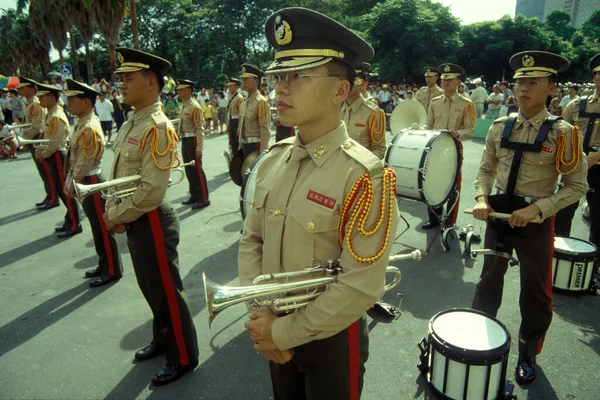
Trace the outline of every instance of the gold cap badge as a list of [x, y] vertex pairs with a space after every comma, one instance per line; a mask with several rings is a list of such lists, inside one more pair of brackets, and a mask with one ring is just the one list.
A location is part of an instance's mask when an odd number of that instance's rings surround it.
[[521, 60], [524, 67], [530, 67], [534, 66], [535, 62], [535, 59], [531, 56], [529, 54], [525, 54], [522, 58]]
[[292, 40], [292, 31], [290, 26], [288, 22], [282, 19], [281, 15], [278, 15], [275, 19], [274, 27], [275, 33], [275, 39], [279, 45], [285, 45], [289, 44]]
[[446, 72], [450, 72], [451, 68], [449, 65], [445, 65], [444, 70]]

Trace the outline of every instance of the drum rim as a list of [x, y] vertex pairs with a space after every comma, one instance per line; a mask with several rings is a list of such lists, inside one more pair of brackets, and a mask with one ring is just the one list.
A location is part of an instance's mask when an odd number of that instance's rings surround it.
[[[571, 256], [580, 256], [584, 255], [591, 256], [595, 259], [590, 261], [595, 261], [600, 253], [600, 249], [596, 248], [596, 251], [586, 252], [575, 252], [568, 250], [559, 249], [554, 246], [554, 253], [564, 254]], [[558, 238], [568, 239], [589, 244], [595, 247], [593, 243], [579, 238], [567, 236], [555, 236], [554, 239], [555, 240]], [[558, 258], [562, 260], [573, 261], [580, 261], [575, 259]], [[581, 259], [579, 260], [583, 261], [586, 259]]]
[[[454, 143], [457, 153], [457, 164], [456, 166], [455, 177], [451, 186], [451, 189], [444, 199], [440, 203], [436, 204], [432, 204], [427, 202], [425, 195], [423, 191], [421, 191], [421, 195], [426, 204], [427, 204], [433, 208], [438, 207], [446, 203], [450, 197], [455, 187], [457, 186], [458, 178], [462, 164], [462, 158], [458, 140], [451, 138]], [[417, 177], [418, 185], [419, 187], [423, 187], [423, 179], [422, 168], [426, 158], [427, 153], [423, 152], [420, 163]], [[438, 134], [433, 136], [427, 143], [426, 147], [429, 147], [437, 137], [444, 133], [443, 131], [438, 131]]]
[[[506, 359], [509, 355], [510, 351], [511, 337], [510, 332], [502, 322], [495, 318], [488, 315], [481, 311], [468, 308], [451, 308], [453, 309], [444, 310], [437, 313], [429, 320], [429, 341], [431, 346], [440, 353], [455, 361], [459, 361], [473, 365], [494, 365]], [[447, 313], [456, 311], [469, 312], [483, 316], [495, 322], [505, 331], [507, 338], [505, 343], [495, 348], [486, 350], [474, 350], [462, 348], [447, 342], [438, 335], [433, 328], [433, 323], [436, 318]]]
[[246, 214], [244, 211], [244, 201], [246, 185], [249, 178], [253, 170], [256, 165], [268, 152], [268, 150], [265, 150], [258, 155], [255, 161], [251, 164], [249, 168], [249, 172], [245, 172], [242, 181], [239, 203], [240, 201], [240, 209], [242, 216], [242, 220], [245, 220]]

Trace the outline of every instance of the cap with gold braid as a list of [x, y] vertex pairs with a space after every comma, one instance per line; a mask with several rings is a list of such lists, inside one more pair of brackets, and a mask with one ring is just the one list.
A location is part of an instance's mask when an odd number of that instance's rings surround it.
[[43, 84], [39, 83], [36, 84], [37, 90], [37, 96], [40, 97], [50, 93], [54, 93], [59, 96], [61, 92], [62, 94], [62, 90], [50, 85]]
[[425, 78], [426, 77], [431, 76], [435, 76], [439, 74], [438, 69], [435, 67], [428, 66], [423, 69]]
[[238, 85], [239, 86], [241, 85], [241, 81], [238, 79], [233, 78], [229, 78], [227, 83], [226, 86]]
[[264, 72], [256, 67], [248, 64], [243, 64], [242, 67], [242, 71], [241, 78], [261, 78], [264, 76]]
[[590, 68], [593, 74], [597, 73], [595, 72], [600, 72], [600, 54], [595, 55], [590, 61]]
[[80, 95], [95, 99], [98, 96], [102, 96], [102, 93], [89, 86], [86, 84], [78, 82], [72, 79], [66, 79], [66, 83], [68, 88], [65, 92], [66, 97], [71, 97]]
[[342, 61], [352, 67], [360, 61], [370, 61], [374, 54], [373, 48], [365, 41], [346, 27], [326, 16], [312, 10], [296, 7], [280, 9], [266, 20], [265, 30], [267, 41], [276, 48], [275, 61], [268, 67], [266, 72], [285, 72], [313, 68], [327, 63], [334, 59]]
[[25, 87], [32, 87], [37, 90], [37, 87], [35, 87], [39, 84], [37, 82], [31, 79], [20, 76], [19, 75], [20, 86], [19, 84], [19, 89], [21, 89]]
[[178, 87], [177, 85], [176, 90], [179, 90], [189, 88], [193, 89], [196, 82], [189, 80], [181, 79], [177, 81]]
[[445, 63], [440, 65], [437, 69], [440, 75], [440, 79], [454, 79], [458, 78], [461, 79], [465, 74], [465, 70], [460, 66], [456, 64], [449, 63]]
[[354, 68], [355, 68], [356, 77], [365, 80], [369, 79], [370, 75], [369, 74], [371, 68], [371, 64], [366, 62], [360, 62], [356, 64], [355, 64]]
[[510, 59], [509, 64], [515, 71], [513, 78], [531, 78], [544, 77], [557, 74], [566, 70], [569, 68], [570, 62], [565, 58], [556, 54], [542, 51], [525, 51], [514, 54]]
[[120, 47], [115, 49], [118, 58], [120, 62], [120, 65], [115, 72], [115, 74], [120, 74], [145, 70], [149, 70], [157, 74], [162, 79], [165, 71], [171, 69], [171, 63], [163, 58], [138, 50], [124, 47]]

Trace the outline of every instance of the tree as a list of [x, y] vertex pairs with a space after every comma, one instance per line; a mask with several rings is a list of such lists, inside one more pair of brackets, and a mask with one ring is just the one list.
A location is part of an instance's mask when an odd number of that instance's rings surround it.
[[129, 5], [129, 12], [131, 20], [131, 28], [133, 40], [133, 47], [136, 49], [140, 49], [139, 36], [138, 29], [137, 16], [136, 5], [135, 0], [130, 0]]
[[85, 48], [87, 77], [89, 82], [94, 78], [93, 67], [90, 49], [90, 42], [92, 41], [94, 33], [94, 26], [90, 10], [82, 0], [60, 0], [61, 14], [65, 20], [67, 26], [76, 28], [82, 39]]
[[51, 0], [49, 1], [37, 0], [30, 1], [29, 14], [31, 24], [35, 35], [43, 45], [49, 39], [56, 50], [58, 51], [60, 63], [63, 64], [63, 56], [62, 52], [65, 48], [68, 42], [67, 33], [68, 29], [62, 18], [59, 6], [59, 0]]
[[111, 74], [114, 74], [116, 67], [115, 47], [119, 39], [119, 33], [124, 21], [126, 10], [125, 0], [110, 0], [100, 1], [96, 0], [91, 4], [92, 10], [92, 17], [95, 24], [104, 37], [109, 46], [110, 66]]
[[554, 32], [557, 36], [564, 40], [570, 39], [575, 31], [575, 28], [571, 26], [571, 15], [567, 12], [563, 10], [555, 10], [546, 17], [545, 25], [547, 30]]
[[600, 10], [595, 10], [587, 21], [583, 24], [581, 29], [583, 33], [583, 35], [590, 39], [591, 41], [596, 43], [597, 46], [600, 45]]

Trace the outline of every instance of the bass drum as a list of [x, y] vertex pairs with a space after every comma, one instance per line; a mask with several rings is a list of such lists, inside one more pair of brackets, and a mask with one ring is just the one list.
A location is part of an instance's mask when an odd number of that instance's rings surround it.
[[425, 202], [430, 206], [435, 207], [445, 203], [452, 191], [456, 186], [459, 174], [460, 161], [459, 156], [459, 143], [445, 132], [429, 130], [419, 130], [407, 129], [398, 133], [392, 140], [386, 152], [385, 161], [387, 166], [395, 171], [397, 178], [396, 190], [398, 196]]
[[254, 198], [256, 186], [256, 182], [258, 166], [262, 161], [267, 153], [267, 150], [261, 153], [245, 172], [243, 178], [240, 196], [240, 211], [244, 220], [249, 209], [252, 205]]

